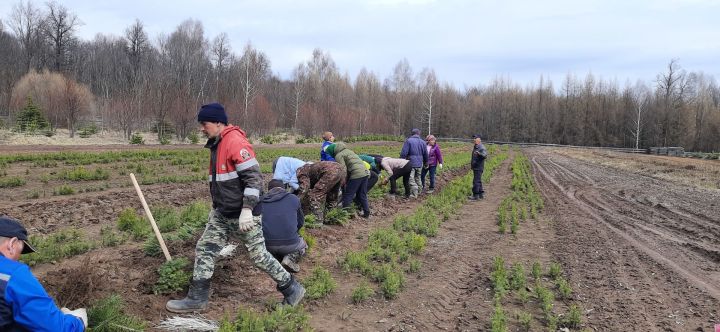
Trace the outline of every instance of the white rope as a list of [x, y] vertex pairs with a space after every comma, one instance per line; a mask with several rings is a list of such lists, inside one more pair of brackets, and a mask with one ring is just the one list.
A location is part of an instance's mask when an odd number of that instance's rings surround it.
[[157, 328], [169, 331], [176, 331], [180, 332], [189, 331], [203, 331], [213, 332], [219, 330], [219, 326], [217, 322], [200, 317], [181, 317], [177, 316], [175, 317], [169, 318], [159, 324]]

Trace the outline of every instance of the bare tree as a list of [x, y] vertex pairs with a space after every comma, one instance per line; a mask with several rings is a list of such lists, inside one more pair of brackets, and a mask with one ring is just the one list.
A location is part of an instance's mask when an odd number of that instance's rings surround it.
[[293, 88], [292, 101], [291, 103], [293, 108], [294, 116], [292, 127], [293, 132], [297, 133], [298, 118], [304, 101], [305, 95], [305, 89], [307, 78], [307, 69], [305, 65], [301, 63], [294, 69], [292, 74]]
[[213, 44], [211, 52], [211, 59], [213, 62], [215, 74], [215, 93], [219, 102], [224, 102], [226, 97], [225, 94], [225, 79], [227, 74], [229, 63], [232, 59], [232, 52], [227, 33], [222, 33], [213, 39]]
[[687, 73], [680, 67], [678, 59], [672, 59], [667, 67], [667, 72], [658, 75], [656, 81], [657, 92], [659, 95], [661, 111], [661, 121], [660, 125], [662, 144], [667, 146], [669, 144], [679, 144], [679, 136], [685, 129], [682, 111], [685, 101], [688, 86]]
[[25, 73], [38, 64], [42, 46], [42, 35], [44, 28], [44, 23], [43, 14], [40, 9], [34, 6], [32, 2], [28, 1], [27, 2], [21, 1], [13, 7], [12, 12], [10, 16], [9, 25], [17, 37], [22, 47], [23, 55], [23, 72]]
[[262, 84], [270, 77], [270, 64], [265, 54], [253, 48], [252, 44], [248, 42], [244, 49], [243, 55], [240, 59], [240, 83], [242, 90], [243, 125], [248, 127], [248, 115], [249, 109], [255, 98], [261, 91]]
[[51, 43], [53, 50], [53, 69], [57, 71], [62, 71], [66, 69], [68, 58], [68, 53], [70, 45], [74, 38], [75, 29], [82, 23], [74, 13], [69, 12], [67, 8], [55, 1], [47, 2], [48, 11], [45, 18], [44, 31], [46, 36]]
[[409, 102], [410, 94], [414, 89], [415, 83], [413, 79], [412, 70], [407, 59], [403, 59], [394, 67], [393, 74], [386, 82], [386, 83], [393, 95], [392, 99], [394, 100], [395, 106], [394, 118], [395, 134], [402, 134], [405, 120], [405, 108]]
[[[169, 81], [166, 88], [170, 91], [160, 93], [165, 97], [170, 97], [170, 107], [173, 111], [172, 115], [175, 125], [176, 137], [181, 140], [185, 139], [194, 125], [197, 109], [205, 97], [206, 84], [212, 67], [208, 54], [208, 43], [204, 35], [203, 25], [198, 21], [186, 20], [178, 26], [170, 36], [160, 39], [161, 59], [161, 69], [169, 74]], [[162, 127], [165, 123], [157, 123], [158, 128]], [[158, 130], [159, 135], [162, 130]]]
[[427, 123], [427, 133], [429, 136], [432, 132], [432, 124], [434, 107], [436, 103], [434, 97], [439, 89], [439, 85], [434, 70], [429, 68], [424, 68], [418, 76], [419, 90], [421, 95], [423, 112], [421, 112], [421, 121]]
[[635, 142], [635, 149], [639, 149], [640, 138], [642, 134], [642, 127], [644, 119], [644, 113], [648, 105], [650, 97], [650, 93], [645, 85], [638, 81], [636, 84], [634, 89], [628, 89], [628, 94], [634, 107], [634, 117], [632, 121], [632, 127], [630, 130]]
[[79, 120], [89, 112], [92, 101], [92, 94], [86, 86], [79, 84], [73, 80], [65, 78], [64, 81], [64, 89], [62, 111], [66, 121], [67, 126], [69, 130], [69, 137], [73, 138], [75, 134]]

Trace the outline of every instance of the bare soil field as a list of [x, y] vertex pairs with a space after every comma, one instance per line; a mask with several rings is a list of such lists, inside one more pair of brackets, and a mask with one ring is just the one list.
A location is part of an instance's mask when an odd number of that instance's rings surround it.
[[527, 150], [552, 218], [556, 239], [550, 243], [550, 251], [563, 263], [585, 304], [589, 325], [599, 330], [628, 331], [711, 331], [714, 324], [718, 323], [720, 292], [720, 223], [718, 202], [720, 190], [706, 188], [707, 179], [716, 178], [718, 162], [602, 152], [562, 151], [538, 148]]
[[[329, 269], [339, 288], [326, 298], [303, 304], [311, 317], [310, 324], [316, 331], [488, 331], [493, 310], [493, 294], [490, 278], [493, 257], [502, 256], [506, 261], [526, 264], [559, 262], [574, 291], [571, 299], [555, 304], [562, 313], [570, 300], [581, 305], [584, 323], [576, 330], [611, 331], [710, 331], [720, 319], [720, 235], [718, 198], [720, 191], [707, 184], [716, 179], [717, 161], [631, 155], [595, 151], [534, 148], [522, 150], [531, 161], [536, 182], [545, 199], [545, 209], [537, 220], [523, 222], [517, 235], [497, 233], [497, 207], [510, 190], [512, 156], [506, 160], [486, 186], [486, 199], [467, 203], [455, 215], [441, 225], [437, 236], [429, 238], [425, 251], [418, 256], [423, 265], [419, 273], [407, 276], [403, 292], [391, 301], [377, 295], [363, 304], [353, 304], [349, 295], [363, 276], [342, 271], [336, 261], [349, 250], [362, 248], [371, 230], [390, 225], [396, 215], [411, 213], [423, 204], [427, 194], [416, 200], [382, 198], [372, 202], [373, 215], [369, 220], [353, 219], [348, 226], [329, 226], [309, 231], [319, 242], [303, 263], [298, 278], [303, 280], [316, 265]], [[146, 257], [137, 243], [127, 243], [117, 247], [97, 249], [56, 263], [40, 264], [32, 269], [56, 301], [70, 307], [85, 306], [114, 292], [125, 298], [127, 311], [154, 325], [171, 315], [163, 309], [167, 299], [184, 297], [184, 292], [168, 295], [155, 295], [151, 290], [163, 257]], [[79, 227], [96, 237], [101, 225], [112, 225], [121, 209], [140, 206], [133, 189], [125, 187], [28, 201], [22, 196], [14, 199], [10, 190], [0, 204], [0, 211], [30, 221], [30, 230], [45, 233], [68, 227]], [[216, 269], [209, 311], [203, 317], [218, 320], [242, 307], [262, 309], [282, 298], [268, 277], [252, 266], [241, 247], [236, 254], [221, 261]], [[196, 200], [209, 200], [206, 186], [197, 183], [143, 185], [148, 203], [180, 206]], [[521, 330], [513, 312], [524, 309], [539, 317], [531, 299], [529, 304], [511, 300], [508, 312], [510, 331]], [[192, 257], [196, 238], [170, 248], [171, 254]], [[437, 190], [457, 176], [466, 173], [467, 169], [441, 173]], [[546, 330], [540, 319], [535, 319], [531, 330]], [[93, 147], [94, 151], [113, 147]]]

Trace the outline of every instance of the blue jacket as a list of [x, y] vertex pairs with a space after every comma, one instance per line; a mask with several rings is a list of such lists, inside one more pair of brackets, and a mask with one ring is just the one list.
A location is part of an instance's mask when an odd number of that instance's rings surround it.
[[274, 174], [273, 175], [273, 179], [281, 180], [285, 184], [289, 185], [296, 191], [299, 187], [296, 170], [306, 164], [306, 162], [296, 158], [288, 157], [279, 157], [275, 166]]
[[298, 233], [299, 229], [304, 225], [304, 216], [301, 207], [300, 201], [298, 197], [285, 191], [280, 188], [273, 188], [261, 198], [262, 220], [262, 227], [266, 246], [281, 246], [298, 244], [302, 241]]
[[80, 319], [72, 315], [62, 313], [49, 296], [39, 282], [30, 271], [29, 267], [23, 263], [17, 262], [0, 255], [0, 331], [84, 331], [84, 324]]
[[321, 147], [320, 157], [321, 161], [335, 161], [335, 159], [327, 153], [324, 151], [325, 147], [333, 143], [334, 142], [329, 141], [325, 140], [327, 141], [324, 141]]
[[428, 154], [426, 146], [426, 142], [419, 137], [419, 135], [413, 135], [406, 140], [403, 146], [400, 154], [400, 158], [406, 159], [410, 161], [411, 167], [416, 168], [422, 167], [427, 164], [428, 160]]

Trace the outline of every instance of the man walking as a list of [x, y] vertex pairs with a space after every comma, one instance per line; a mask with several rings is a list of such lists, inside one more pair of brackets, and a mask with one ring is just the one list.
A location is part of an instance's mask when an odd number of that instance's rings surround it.
[[333, 206], [337, 203], [340, 189], [345, 185], [347, 175], [344, 166], [336, 162], [328, 161], [319, 161], [321, 162], [307, 164], [301, 167], [297, 171], [297, 178], [299, 185], [298, 196], [304, 207], [309, 208], [306, 211], [313, 213], [319, 222], [324, 222], [324, 210]]
[[412, 135], [406, 140], [401, 150], [400, 157], [404, 159], [408, 159], [411, 167], [410, 180], [410, 197], [414, 198], [418, 196], [422, 186], [421, 177], [422, 168], [427, 166], [428, 160], [428, 153], [425, 141], [420, 136], [420, 130], [416, 128], [411, 131]]
[[473, 171], [473, 184], [472, 191], [473, 195], [468, 198], [474, 200], [484, 199], [484, 192], [482, 182], [482, 175], [484, 168], [484, 163], [488, 153], [481, 141], [480, 135], [473, 135], [474, 143], [474, 147], [472, 152], [471, 163], [471, 167]]
[[306, 290], [296, 281], [266, 249], [261, 224], [261, 215], [254, 216], [252, 210], [259, 202], [263, 181], [259, 165], [254, 152], [244, 132], [237, 126], [229, 125], [224, 108], [221, 104], [213, 103], [202, 106], [198, 114], [198, 118], [203, 134], [209, 139], [205, 147], [210, 150], [209, 182], [213, 206], [204, 232], [196, 245], [193, 277], [188, 294], [184, 299], [167, 301], [166, 308], [170, 312], [183, 313], [206, 310], [209, 298], [210, 281], [214, 271], [215, 260], [221, 249], [225, 247], [229, 236], [236, 236], [245, 246], [255, 266], [267, 273], [277, 283], [277, 288], [284, 296], [283, 304], [298, 305]]

